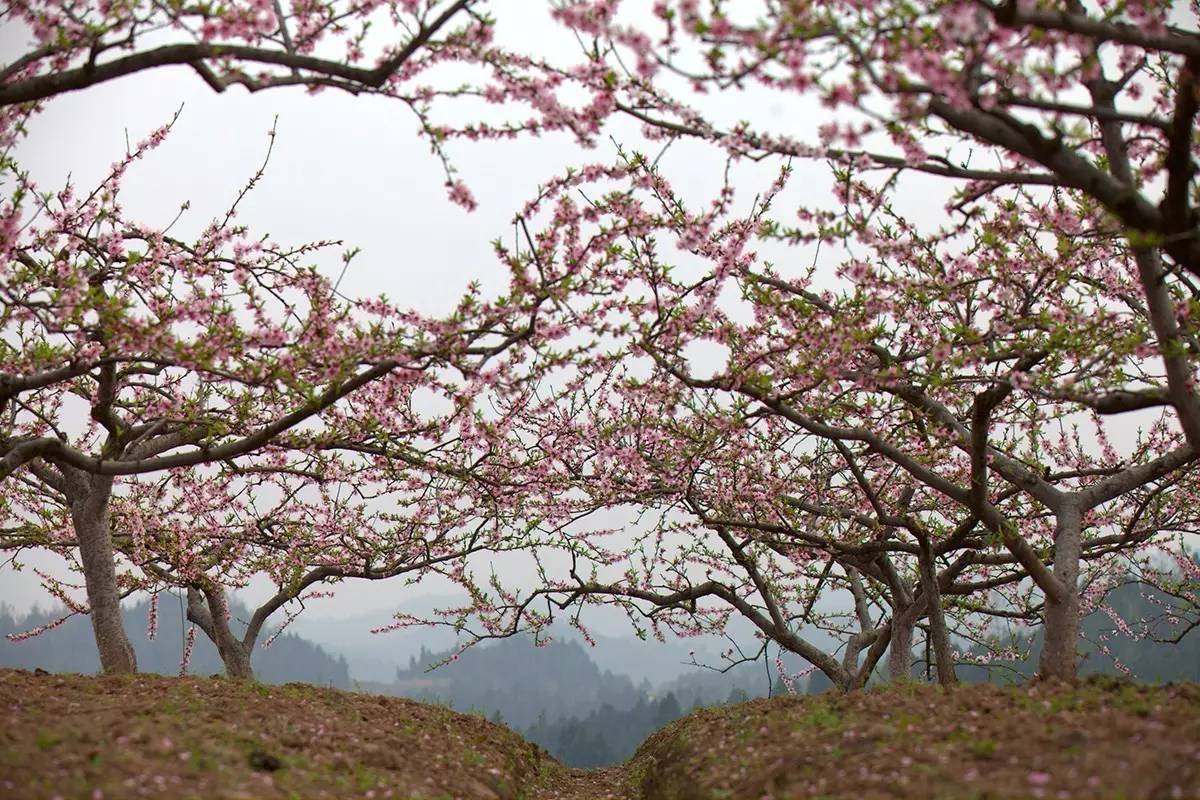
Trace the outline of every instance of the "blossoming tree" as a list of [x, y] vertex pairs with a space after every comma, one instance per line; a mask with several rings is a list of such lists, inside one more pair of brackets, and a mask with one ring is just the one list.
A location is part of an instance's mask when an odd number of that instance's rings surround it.
[[[1130, 373], [1149, 383], [1163, 379], [1145, 364], [1154, 339], [1127, 252], [1109, 245], [1063, 248], [1073, 230], [1058, 227], [1064, 209], [1015, 199], [979, 202], [971, 225], [923, 235], [867, 184], [849, 180], [845, 207], [837, 213], [801, 209], [813, 226], [787, 228], [773, 216], [787, 173], [742, 216], [730, 213], [731, 191], [705, 210], [694, 210], [645, 159], [635, 157], [618, 169], [579, 172], [546, 191], [541, 202], [548, 223], [527, 258], [542, 264], [587, 265], [567, 322], [596, 338], [596, 351], [566, 395], [634, 398], [630, 405], [598, 400], [600, 414], [559, 411], [549, 403], [529, 428], [544, 442], [551, 430], [566, 428], [542, 472], [571, 476], [590, 465], [579, 486], [586, 494], [599, 484], [601, 505], [639, 504], [684, 509], [695, 521], [663, 520], [639, 568], [606, 580], [576, 567], [539, 592], [573, 601], [596, 595], [638, 600], [695, 616], [697, 599], [714, 596], [751, 619], [764, 634], [813, 662], [846, 689], [866, 679], [855, 656], [841, 665], [796, 639], [783, 607], [804, 608], [805, 581], [825, 580], [823, 564], [851, 566], [846, 585], [858, 597], [863, 574], [886, 589], [891, 608], [882, 619], [860, 614], [847, 653], [869, 646], [875, 659], [893, 636], [894, 674], [903, 674], [914, 620], [930, 612], [932, 628], [945, 629], [932, 598], [963, 594], [962, 610], [985, 611], [987, 593], [1009, 592], [989, 613], [1044, 621], [1046, 636], [1039, 672], [1046, 677], [1074, 677], [1080, 613], [1136, 559], [1171, 539], [1171, 531], [1195, 529], [1195, 453], [1161, 413], [1119, 451], [1108, 425], [1064, 385], [1103, 384]], [[839, 263], [844, 289], [816, 289], [813, 274], [786, 275], [762, 260], [776, 244], [854, 237], [868, 246], [870, 256], [850, 255]], [[601, 568], [623, 562], [618, 548], [590, 555]], [[597, 366], [621, 372], [599, 388], [587, 376]], [[671, 550], [662, 544], [666, 532], [703, 542]], [[716, 363], [690, 355], [707, 342], [721, 348]], [[703, 528], [716, 535], [717, 549], [696, 534]], [[520, 615], [529, 598], [502, 608]], [[942, 631], [941, 663], [950, 660]], [[582, 185], [586, 204], [571, 198]], [[780, 590], [789, 571], [794, 588]]]
[[[1200, 417], [1195, 386], [1195, 223], [1196, 11], [1162, 3], [1068, 3], [1062, 10], [1012, 2], [739, 4], [659, 1], [649, 16], [613, 0], [564, 3], [557, 17], [584, 37], [596, 93], [608, 93], [610, 109], [641, 121], [651, 139], [706, 141], [731, 160], [825, 159], [835, 171], [832, 205], [806, 199], [782, 216], [754, 214], [722, 230], [714, 222], [732, 199], [723, 194], [714, 212], [691, 210], [647, 167], [635, 182], [659, 201], [651, 210], [624, 192], [578, 212], [563, 199], [554, 220], [574, 238], [564, 259], [622, 264], [597, 293], [626, 299], [608, 302], [636, 343], [664, 374], [696, 391], [733, 393], [757, 402], [755, 413], [780, 416], [811, 437], [857, 444], [891, 461], [918, 484], [973, 512], [1044, 594], [1047, 640], [1041, 674], [1073, 677], [1080, 602], [1080, 560], [1089, 538], [1135, 541], [1186, 522]], [[722, 123], [704, 97], [729, 97], [751, 88], [784, 104], [821, 102], [830, 115], [811, 133], [769, 122]], [[830, 295], [814, 271], [757, 266], [749, 242], [759, 236], [786, 244], [826, 243], [851, 290]], [[692, 281], [673, 280], [650, 232], [664, 230], [710, 265]], [[702, 377], [683, 355], [689, 343], [713, 339], [730, 350], [727, 368]], [[1014, 489], [1054, 524], [1016, 526], [995, 503]], [[931, 224], [894, 211], [909, 191], [937, 198], [947, 214]], [[1145, 431], [1120, 452], [1110, 444], [1122, 425], [1108, 415], [1147, 411]], [[749, 303], [755, 323], [731, 324], [722, 313], [723, 290]], [[611, 212], [603, 250], [575, 231]], [[1142, 529], [1145, 514], [1169, 499], [1175, 511]]]
[[[968, 225], [977, 203], [1023, 191], [1043, 202], [1053, 189], [1068, 193], [1076, 201], [1055, 204], [1064, 233], [1117, 246], [1132, 259], [1165, 376], [1161, 384], [1148, 386], [1128, 375], [1126, 385], [1071, 384], [1071, 398], [1104, 414], [1171, 405], [1193, 444], [1198, 433], [1188, 306], [1193, 297], [1197, 255], [1193, 214], [1197, 57], [1196, 11], [1165, 2], [1109, 3], [1068, 2], [1060, 10], [1016, 2], [873, 3], [795, 3], [731, 8], [719, 3], [663, 2], [654, 5], [654, 24], [625, 22], [619, 1], [572, 2], [559, 11], [560, 19], [594, 41], [588, 56], [610, 69], [603, 75], [614, 108], [645, 122], [650, 135], [704, 139], [739, 157], [831, 158], [857, 177], [875, 176], [874, 185], [894, 192], [899, 176], [936, 176], [948, 191], [946, 209]], [[700, 93], [735, 93], [752, 86], [786, 97], [818, 99], [831, 113], [809, 141], [802, 132], [748, 122], [722, 128], [667, 85], [670, 77], [683, 77]]]
[[[12, 158], [30, 117], [59, 95], [162, 66], [187, 66], [218, 92], [235, 85], [252, 91], [292, 86], [378, 93], [409, 105], [445, 168], [450, 199], [469, 208], [475, 203], [442, 150], [443, 133], [429, 117], [435, 97], [484, 93], [526, 101], [536, 96], [522, 76], [533, 61], [516, 59], [490, 43], [492, 21], [475, 0], [405, 3], [243, 3], [193, 6], [11, 3], [4, 17], [30, 34], [30, 48], [0, 69], [0, 140], [8, 199], [0, 209], [0, 415], [0, 485], [4, 486], [1, 528], [14, 549], [36, 542], [58, 548], [76, 546], [104, 670], [122, 671], [136, 668], [119, 616], [120, 594], [144, 583], [119, 578], [113, 542], [113, 502], [124, 503], [131, 476], [172, 470], [177, 485], [192, 485], [182, 471], [199, 468], [213, 482], [249, 472], [327, 476], [333, 465], [318, 454], [342, 446], [395, 448], [423, 433], [436, 437], [437, 422], [377, 406], [355, 422], [356, 437], [331, 432], [350, 396], [373, 384], [372, 401], [397, 404], [419, 388], [456, 400], [466, 414], [481, 372], [490, 386], [505, 381], [505, 351], [536, 333], [534, 315], [546, 292], [518, 275], [505, 299], [488, 303], [472, 293], [445, 319], [424, 318], [380, 300], [347, 303], [309, 262], [334, 243], [322, 242], [292, 248], [254, 237], [235, 221], [238, 201], [191, 242], [129, 220], [118, 200], [126, 169], [163, 141], [169, 126], [157, 131], [116, 162], [100, 186], [85, 194], [70, 185], [45, 195]], [[482, 67], [486, 75], [475, 89], [419, 82], [441, 64]], [[577, 118], [543, 97], [539, 119], [498, 129], [571, 127]], [[142, 515], [166, 514], [180, 496], [168, 492], [165, 508], [141, 508]], [[368, 560], [353, 571], [375, 575], [381, 568]], [[140, 546], [119, 532], [127, 557]], [[313, 462], [293, 474], [300, 450]], [[169, 557], [179, 546], [152, 555]]]
[[[396, 440], [414, 448], [422, 435], [435, 441], [456, 415], [423, 414], [412, 398], [419, 389], [442, 396], [460, 413], [475, 413], [465, 385], [485, 371], [493, 382], [504, 372], [503, 353], [532, 333], [539, 296], [535, 291], [497, 306], [468, 296], [452, 317], [428, 320], [375, 300], [355, 307], [336, 296], [333, 285], [300, 260], [311, 257], [314, 246], [286, 250], [266, 240], [251, 240], [226, 220], [218, 220], [193, 244], [127, 222], [119, 206], [119, 174], [158, 139], [162, 131], [121, 161], [100, 189], [78, 198], [70, 186], [43, 203], [43, 222], [26, 228], [21, 239], [10, 243], [11, 268], [4, 285], [5, 366], [5, 524], [14, 542], [77, 547], [104, 669], [132, 669], [132, 655], [120, 626], [118, 601], [123, 588], [117, 578], [112, 526], [133, 524], [129, 505], [137, 483], [117, 484], [118, 476], [172, 470], [173, 486], [156, 505], [140, 507], [142, 516], [168, 518], [169, 504], [183, 502], [195, 517], [175, 517], [173, 552], [206, 548], [201, 534], [183, 544], [202, 509], [221, 512], [226, 483], [248, 473], [300, 480], [334, 481], [348, 469], [324, 454], [341, 447]], [[205, 463], [219, 466], [200, 473], [212, 486], [211, 501], [203, 503], [200, 477], [188, 475]], [[320, 554], [284, 537], [279, 552]], [[143, 547], [127, 532], [119, 532], [126, 555]], [[280, 530], [297, 530], [298, 521], [286, 524], [291, 508], [280, 509]], [[217, 560], [227, 571], [241, 569], [224, 558]], [[357, 571], [378, 570], [365, 558]], [[360, 482], [377, 477], [359, 470]], [[348, 406], [353, 392], [364, 396]]]
[[[1041, 618], [1047, 634], [1040, 673], [1072, 678], [1079, 616], [1126, 564], [1193, 526], [1200, 401], [1196, 388], [1194, 156], [1200, 38], [1163, 3], [1068, 3], [1062, 11], [1009, 2], [732, 4], [661, 0], [648, 11], [611, 0], [576, 0], [554, 6], [555, 17], [587, 43], [581, 63], [567, 69], [494, 47], [483, 2], [245, 5], [182, 7], [15, 5], [38, 44], [0, 72], [5, 144], [20, 136], [23, 118], [55, 95], [158, 66], [187, 65], [213, 88], [303, 86], [385, 94], [409, 105], [438, 155], [448, 139], [567, 129], [589, 144], [611, 115], [638, 120], [648, 140], [705, 145], [732, 170], [743, 164], [821, 160], [831, 167], [828, 196], [788, 194], [788, 169], [746, 209], [728, 181], [707, 208], [675, 191], [655, 162], [633, 153], [615, 167], [587, 166], [549, 184], [518, 217], [522, 249], [501, 252], [515, 273], [510, 296], [490, 304], [470, 296], [449, 320], [424, 320], [383, 303], [347, 304], [291, 251], [254, 240], [224, 219], [189, 244], [125, 221], [115, 200], [124, 161], [96, 194], [40, 197], [10, 162], [14, 190], [2, 218], [5, 371], [0, 376], [0, 481], [62, 499], [70, 510], [106, 669], [132, 667], [119, 625], [110, 513], [114, 476], [193, 468], [221, 470], [236, 496], [240, 468], [274, 472], [280, 481], [340, 480], [337, 457], [403, 459], [418, 422], [394, 430], [381, 415], [342, 413], [363, 391], [440, 393], [460, 410], [495, 388], [502, 418], [453, 414], [464, 442], [489, 454], [488, 479], [424, 463], [413, 468], [459, 481], [467, 495], [503, 486], [514, 524], [556, 539], [574, 566], [532, 593], [488, 592], [461, 573], [479, 609], [510, 616], [485, 620], [491, 636], [549, 619], [531, 614], [531, 596], [567, 604], [607, 596], [635, 610], [656, 607], [679, 627], [722, 624], [730, 608], [849, 688], [861, 683], [888, 646], [896, 676], [921, 619], [937, 641], [939, 676], [952, 678], [946, 626], [965, 630], [977, 613]], [[783, 100], [822, 103], [831, 115], [810, 134], [769, 123], [724, 123], [703, 108], [704, 95], [734, 96], [748, 86]], [[638, 568], [610, 575], [629, 553], [570, 527], [596, 510], [629, 506], [661, 511]], [[840, 586], [855, 600], [841, 663], [795, 639], [818, 594]], [[532, 105], [535, 117], [448, 129], [429, 116], [434, 98], [474, 97]], [[415, 80], [445, 62], [482, 68], [482, 85], [438, 90]], [[162, 547], [156, 580], [188, 582], [187, 560]], [[196, 620], [221, 616], [194, 571]], [[28, 502], [3, 523], [16, 534], [39, 529]], [[528, 380], [546, 375], [549, 401], [528, 405]], [[570, 82], [589, 98], [572, 109], [556, 93]], [[474, 203], [446, 160], [451, 199]], [[75, 403], [90, 422], [81, 434], [62, 423]], [[266, 572], [280, 571], [285, 546], [262, 550]], [[377, 20], [404, 31], [394, 43], [368, 32]], [[906, 212], [915, 191], [945, 210]], [[1142, 429], [1124, 432], [1114, 415], [1139, 411]], [[328, 542], [301, 560], [315, 569]], [[204, 574], [240, 569], [217, 559]]]

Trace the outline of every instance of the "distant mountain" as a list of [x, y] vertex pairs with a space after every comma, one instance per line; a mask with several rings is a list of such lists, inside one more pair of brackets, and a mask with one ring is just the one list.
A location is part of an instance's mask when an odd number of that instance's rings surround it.
[[[638, 639], [634, 636], [594, 636], [596, 646], [588, 649], [592, 658], [601, 669], [627, 675], [636, 681], [647, 680], [663, 691], [680, 689], [675, 682], [681, 679], [694, 680], [709, 676], [714, 686], [721, 685], [728, 691], [729, 678], [717, 670], [729, 665], [718, 654], [730, 647], [730, 639], [723, 636], [707, 635], [687, 638], [668, 638], [665, 642]], [[735, 617], [729, 624], [728, 634], [750, 652], [758, 645], [751, 623]], [[837, 645], [832, 636], [821, 630], [806, 629], [799, 632], [817, 647], [829, 650], [837, 649]], [[760, 660], [755, 666], [746, 665], [747, 671], [757, 675], [766, 694], [766, 673]], [[789, 670], [798, 671], [809, 665], [787, 653], [783, 661]], [[564, 626], [564, 630], [555, 634], [570, 639], [580, 639], [578, 633]], [[679, 702], [687, 704], [682, 694]]]
[[653, 701], [641, 695], [632, 708], [621, 709], [605, 704], [581, 718], [573, 717], [552, 723], [541, 717], [523, 732], [526, 739], [540, 745], [561, 761], [574, 767], [591, 768], [612, 765], [629, 759], [647, 736], [684, 715], [685, 711], [673, 693], [668, 693]]
[[411, 659], [406, 668], [396, 670], [393, 681], [381, 687], [389, 693], [430, 701], [447, 703], [459, 710], [476, 710], [488, 716], [498, 712], [513, 728], [524, 728], [534, 723], [540, 715], [555, 719], [570, 715], [584, 715], [606, 704], [621, 708], [631, 707], [650, 690], [648, 686], [640, 689], [627, 677], [600, 670], [582, 645], [575, 641], [559, 642], [539, 649], [527, 637], [515, 637], [470, 648], [455, 660], [431, 670], [432, 666], [453, 657], [454, 650], [431, 652], [424, 649]]
[[[659, 687], [655, 693], [657, 697], [673, 695], [685, 710], [700, 706], [710, 706], [733, 702], [740, 702], [751, 698], [786, 693], [786, 689], [781, 685], [773, 663], [769, 665], [769, 670], [759, 661], [751, 664], [742, 664], [726, 672], [696, 668]], [[808, 679], [801, 679], [796, 687], [797, 691], [805, 692]], [[787, 659], [788, 666], [798, 671], [801, 666], [799, 662]]]
[[588, 645], [577, 631], [564, 625], [555, 628], [554, 636], [560, 640], [581, 642], [599, 669], [627, 676], [636, 681], [646, 680], [655, 685], [666, 684], [685, 674], [695, 671], [690, 652], [694, 650], [697, 663], [717, 663], [720, 644], [714, 637], [687, 639], [667, 639], [664, 643], [651, 639], [643, 640], [633, 636], [593, 636], [594, 646]]
[[370, 631], [392, 624], [396, 612], [418, 615], [430, 614], [434, 609], [455, 606], [460, 602], [454, 596], [426, 595], [411, 598], [392, 609], [376, 609], [347, 617], [329, 618], [302, 614], [289, 627], [289, 631], [345, 656], [352, 680], [375, 683], [393, 680], [397, 667], [405, 664], [423, 648], [442, 649], [452, 647], [457, 637], [451, 629], [431, 627], [406, 629], [375, 634]]
[[[55, 672], [94, 673], [100, 668], [89, 618], [82, 616], [72, 617], [58, 627], [32, 638], [17, 642], [8, 640], [6, 635], [28, 631], [58, 618], [61, 613], [36, 611], [19, 619], [6, 609], [0, 607], [0, 666], [30, 669], [40, 667]], [[265, 648], [260, 644], [252, 654], [252, 664], [259, 679], [269, 683], [304, 682], [339, 688], [350, 688], [351, 682], [346, 659], [332, 655], [322, 648], [290, 632], [285, 632]], [[178, 674], [186, 628], [182, 620], [182, 610], [175, 595], [160, 595], [157, 633], [154, 639], [148, 638], [149, 599], [123, 608], [122, 615], [141, 670], [166, 674]], [[223, 667], [215, 648], [198, 630], [188, 672], [195, 675], [223, 673]], [[230, 605], [237, 633], [237, 621], [247, 619], [250, 613], [236, 601]]]
[[[1158, 642], [1128, 635], [1106, 612], [1096, 611], [1083, 619], [1081, 626], [1081, 675], [1101, 674], [1128, 675], [1142, 682], [1200, 681], [1200, 627], [1194, 628], [1177, 643]], [[1148, 585], [1132, 582], [1109, 593], [1105, 604], [1120, 616], [1128, 629], [1141, 631], [1140, 621], [1163, 617], [1163, 603], [1174, 603]], [[960, 665], [956, 671], [960, 679], [975, 682], [988, 681], [1005, 682], [1022, 681], [1035, 674], [1044, 639], [1040, 628], [1032, 636], [1016, 637], [1017, 646], [1028, 651], [1027, 657], [1021, 661], [993, 666]], [[1168, 638], [1184, 633], [1184, 623], [1181, 619], [1172, 625], [1168, 619], [1154, 630], [1158, 638]], [[983, 654], [979, 648], [972, 648], [976, 655]]]
[[[509, 725], [568, 764], [583, 767], [600, 766], [626, 760], [646, 736], [693, 707], [715, 705], [765, 695], [771, 688], [761, 662], [738, 667], [726, 673], [685, 665], [668, 683], [655, 685], [643, 678], [636, 683], [629, 675], [601, 669], [594, 657], [614, 643], [589, 647], [565, 634], [547, 647], [537, 647], [529, 637], [514, 637], [471, 647], [454, 659], [454, 648], [432, 652], [422, 648], [390, 681], [359, 684], [362, 689], [448, 705], [460, 711], [472, 711]], [[637, 670], [642, 663], [633, 659], [626, 669]]]
[[[463, 599], [448, 595], [417, 595], [397, 604], [394, 609], [379, 609], [336, 619], [303, 614], [292, 623], [288, 630], [344, 656], [348, 662], [352, 679], [367, 684], [389, 683], [394, 679], [397, 668], [404, 668], [421, 650], [441, 652], [454, 648], [457, 638], [450, 627], [413, 628], [374, 634], [370, 631], [389, 625], [397, 612], [429, 616], [435, 609], [459, 606]], [[591, 611], [588, 622], [595, 646], [589, 645], [578, 631], [564, 623], [555, 623], [549, 632], [557, 643], [574, 641], [581, 644], [600, 671], [627, 676], [636, 683], [646, 680], [656, 686], [666, 686], [678, 678], [698, 672], [689, 653], [694, 650], [696, 663], [711, 666], [723, 666], [719, 653], [730, 645], [727, 638], [716, 636], [703, 636], [684, 639], [669, 637], [662, 643], [651, 638], [644, 640], [632, 634], [624, 612], [599, 606]], [[734, 618], [730, 626], [730, 634], [740, 641], [754, 642], [750, 624]], [[832, 637], [821, 631], [810, 631], [803, 634], [820, 647], [835, 647]]]

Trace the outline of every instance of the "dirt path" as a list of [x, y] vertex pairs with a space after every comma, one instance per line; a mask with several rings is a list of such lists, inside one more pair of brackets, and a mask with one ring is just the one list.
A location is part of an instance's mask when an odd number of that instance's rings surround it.
[[636, 800], [637, 794], [630, 788], [623, 766], [593, 770], [569, 769], [556, 776], [551, 785], [539, 787], [530, 796], [530, 800]]

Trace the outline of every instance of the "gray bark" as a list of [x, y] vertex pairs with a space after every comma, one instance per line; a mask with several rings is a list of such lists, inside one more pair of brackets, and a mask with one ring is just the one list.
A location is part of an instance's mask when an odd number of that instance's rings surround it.
[[124, 629], [120, 605], [120, 595], [116, 575], [115, 555], [109, 521], [108, 506], [112, 485], [112, 477], [93, 476], [68, 468], [63, 470], [72, 521], [77, 537], [92, 625], [102, 670], [105, 674], [137, 672], [136, 656]]
[[919, 542], [921, 552], [919, 558], [919, 576], [929, 623], [929, 642], [932, 646], [936, 665], [939, 685], [948, 685], [956, 683], [955, 662], [947, 631], [931, 541], [926, 535]]
[[894, 682], [907, 680], [911, 678], [913, 640], [916, 617], [913, 607], [894, 608], [889, 640], [888, 665], [889, 679]]
[[1081, 537], [1081, 510], [1076, 502], [1068, 502], [1058, 509], [1056, 519], [1054, 574], [1065, 590], [1062, 601], [1046, 598], [1044, 617], [1045, 641], [1039, 664], [1039, 677], [1072, 681], [1076, 678], [1080, 606], [1078, 580], [1082, 546]]
[[227, 677], [244, 680], [254, 680], [254, 675], [250, 661], [250, 656], [256, 639], [257, 629], [250, 630], [244, 639], [237, 638], [230, 629], [228, 606], [224, 588], [206, 582], [198, 588], [189, 587], [187, 591], [188, 619], [197, 625], [215, 645], [224, 665]]

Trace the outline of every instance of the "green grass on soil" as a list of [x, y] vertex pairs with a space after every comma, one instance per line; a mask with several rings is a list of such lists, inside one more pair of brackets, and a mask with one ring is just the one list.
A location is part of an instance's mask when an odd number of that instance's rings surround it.
[[1109, 798], [1125, 800], [1200, 799], [1200, 685], [1149, 687], [1105, 679], [1070, 687], [1043, 684], [1026, 687], [901, 685], [852, 694], [760, 700], [693, 713], [651, 737], [627, 765], [596, 771], [569, 770], [503, 726], [438, 706], [294, 684], [280, 687], [223, 680], [141, 675], [103, 678], [0, 670], [0, 798], [131, 798], [404, 798], [408, 800], [815, 800], [822, 798]]

